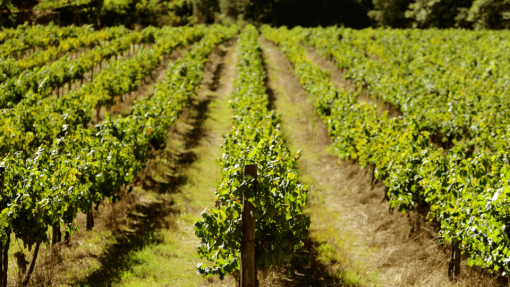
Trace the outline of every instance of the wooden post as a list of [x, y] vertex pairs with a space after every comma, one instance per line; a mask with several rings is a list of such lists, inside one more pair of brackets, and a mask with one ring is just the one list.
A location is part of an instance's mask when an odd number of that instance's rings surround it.
[[[66, 243], [66, 245], [71, 246], [70, 233], [70, 232], [66, 230], [65, 233], [65, 239], [64, 239]], [[68, 224], [67, 226], [69, 229], [70, 225], [70, 224]], [[71, 222], [72, 224], [72, 221]]]
[[60, 223], [53, 225], [52, 228], [53, 233], [52, 236], [52, 246], [53, 246], [58, 243], [61, 242], [61, 236]]
[[[3, 244], [0, 244], [0, 287], [4, 287], [3, 280], [4, 282], [3, 277]], [[4, 183], [5, 167], [0, 167], [0, 193], [3, 197], [4, 186]]]
[[[241, 266], [240, 287], [256, 287], [257, 277], [255, 251], [255, 231], [256, 223], [255, 218], [252, 217], [250, 211], [254, 208], [252, 203], [248, 201], [244, 195], [243, 196], [242, 230], [241, 251]], [[249, 175], [257, 181], [257, 165], [245, 165], [244, 170], [244, 178]], [[256, 194], [256, 185], [252, 186], [252, 191]]]
[[61, 227], [57, 224], [56, 224], [52, 226], [52, 246], [53, 246], [58, 243], [58, 229]]
[[370, 165], [371, 169], [371, 175], [370, 180], [371, 190], [373, 190], [375, 182], [375, 165]]
[[88, 212], [87, 213], [87, 225], [86, 227], [87, 231], [92, 231], [93, 225], [94, 227], [94, 222], [93, 215], [92, 211]]
[[11, 233], [9, 229], [7, 229], [6, 233], [7, 237], [7, 241], [3, 249], [3, 269], [2, 274], [3, 272], [3, 279], [2, 277], [3, 282], [3, 286], [9, 286], [7, 285], [8, 277], [7, 279], [8, 269], [8, 256], [10, 241], [10, 233]]
[[461, 251], [459, 247], [460, 243], [461, 242], [452, 242], [452, 251], [448, 269], [448, 276], [452, 279], [458, 279], [460, 273]]
[[454, 274], [455, 278], [458, 278], [460, 274], [460, 269], [461, 255], [461, 251], [459, 246], [460, 244], [460, 242], [456, 242], [454, 250]]
[[451, 250], [451, 257], [448, 266], [448, 277], [451, 279], [453, 279], [453, 270], [454, 254], [454, 243], [452, 243]]
[[[460, 241], [453, 241], [452, 239], [452, 248], [451, 259], [449, 264], [448, 273], [450, 279], [458, 279], [460, 272], [461, 251], [459, 245], [460, 245]], [[456, 162], [457, 165], [460, 165], [461, 161], [461, 159], [457, 159]]]
[[2, 281], [3, 275], [3, 270], [2, 266], [3, 258], [2, 260], [3, 256], [3, 251], [2, 244], [0, 244], [0, 287], [1, 287], [5, 286], [3, 284], [3, 279]]
[[64, 239], [67, 245], [69, 246], [71, 245], [70, 238], [70, 233], [69, 231], [65, 231], [65, 239]]

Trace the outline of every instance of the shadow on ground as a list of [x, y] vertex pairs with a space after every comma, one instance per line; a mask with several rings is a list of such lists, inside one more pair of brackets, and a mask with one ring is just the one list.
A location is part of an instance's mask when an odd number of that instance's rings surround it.
[[305, 243], [293, 257], [290, 262], [286, 264], [283, 268], [279, 268], [277, 278], [273, 278], [268, 286], [272, 286], [276, 285], [281, 286], [295, 287], [322, 286], [343, 286], [343, 283], [341, 279], [337, 277], [331, 276], [328, 272], [331, 262], [325, 263], [320, 260], [319, 259], [317, 248], [321, 245], [308, 238]]

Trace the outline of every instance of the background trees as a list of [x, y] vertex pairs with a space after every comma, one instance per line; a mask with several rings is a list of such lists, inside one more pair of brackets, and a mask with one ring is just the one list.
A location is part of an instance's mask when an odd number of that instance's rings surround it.
[[[99, 27], [121, 24], [136, 29], [150, 25], [179, 25], [199, 23], [244, 23], [282, 25], [291, 27], [300, 25], [305, 27], [338, 25], [355, 28], [376, 27], [407, 28], [455, 28], [478, 29], [510, 29], [510, 0], [317, 0], [313, 1], [305, 0], [24, 0], [20, 1], [0, 0], [0, 9], [5, 11], [2, 16], [4, 27], [14, 26], [25, 21], [41, 21], [43, 15], [49, 15], [54, 22], [61, 25], [80, 24], [93, 24]], [[27, 15], [25, 11], [33, 8], [34, 12], [32, 16]]]
[[377, 26], [387, 26], [397, 28], [402, 28], [410, 26], [411, 19], [405, 17], [405, 12], [407, 8], [413, 1], [411, 0], [372, 0], [374, 9], [367, 12], [369, 16]]
[[[224, 21], [228, 19], [232, 21], [244, 20], [260, 24], [264, 23], [292, 26], [342, 25], [355, 28], [361, 28], [370, 26], [400, 28], [452, 28], [485, 29], [501, 29], [510, 28], [510, 0], [319, 0], [315, 1], [299, 0], [192, 0], [196, 3], [200, 3], [210, 11], [208, 20]], [[196, 10], [195, 14], [199, 20], [201, 11]]]
[[510, 28], [510, 0], [475, 0], [469, 10], [467, 20], [470, 21], [475, 29], [505, 29]]
[[423, 28], [430, 27], [444, 28], [455, 27], [468, 27], [471, 25], [467, 20], [469, 9], [473, 1], [471, 0], [416, 0], [409, 4], [407, 10], [405, 13], [406, 18], [410, 20], [413, 27]]

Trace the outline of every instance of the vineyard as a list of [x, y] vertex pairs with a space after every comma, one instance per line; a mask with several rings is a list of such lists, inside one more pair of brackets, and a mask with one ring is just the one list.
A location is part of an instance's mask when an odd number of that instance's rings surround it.
[[508, 31], [412, 30], [286, 27], [201, 25], [130, 30], [122, 26], [95, 30], [90, 26], [49, 26], [24, 26], [0, 31], [0, 286], [219, 286], [228, 285], [255, 286], [505, 286], [510, 268], [510, 233], [506, 230], [510, 220], [510, 128], [508, 56]]

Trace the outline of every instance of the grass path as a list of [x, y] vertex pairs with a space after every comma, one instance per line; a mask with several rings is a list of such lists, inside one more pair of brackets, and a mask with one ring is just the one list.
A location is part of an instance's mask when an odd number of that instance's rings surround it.
[[301, 255], [287, 267], [286, 277], [286, 284], [279, 284], [285, 286], [373, 286], [377, 280], [377, 274], [369, 270], [361, 263], [360, 256], [368, 256], [370, 250], [362, 246], [356, 246], [360, 235], [345, 227], [348, 221], [342, 201], [344, 196], [350, 192], [349, 188], [344, 177], [345, 172], [337, 163], [339, 159], [328, 154], [327, 149], [332, 142], [323, 123], [315, 111], [314, 107], [307, 97], [292, 69], [290, 64], [278, 47], [263, 38], [260, 38], [267, 67], [268, 81], [268, 93], [273, 94], [275, 110], [282, 115], [282, 128], [288, 144], [291, 150], [302, 150], [302, 156], [299, 162], [300, 181], [309, 185], [309, 198], [307, 203], [306, 212], [311, 218], [310, 236]]
[[219, 171], [215, 160], [221, 156], [220, 145], [224, 142], [222, 137], [231, 127], [231, 115], [228, 103], [228, 98], [233, 88], [233, 78], [235, 78], [237, 49], [235, 45], [227, 48], [223, 46], [212, 55], [210, 64], [202, 86], [193, 100], [192, 107], [185, 119], [179, 122], [176, 128], [177, 132], [182, 135], [182, 139], [176, 137], [172, 142], [172, 149], [179, 151], [181, 167], [178, 167], [179, 178], [184, 179], [184, 183], [178, 187], [178, 192], [171, 195], [171, 199], [176, 212], [169, 216], [168, 220], [172, 223], [170, 228], [161, 230], [159, 236], [164, 238], [160, 243], [151, 245], [135, 253], [132, 260], [136, 262], [129, 271], [122, 273], [120, 282], [114, 286], [170, 286], [231, 285], [229, 281], [222, 282], [211, 280], [204, 281], [203, 277], [195, 273], [195, 266], [199, 262], [196, 250], [199, 244], [192, 227], [193, 222], [199, 218], [200, 214], [205, 208], [213, 206], [215, 201], [215, 186], [219, 179]]

